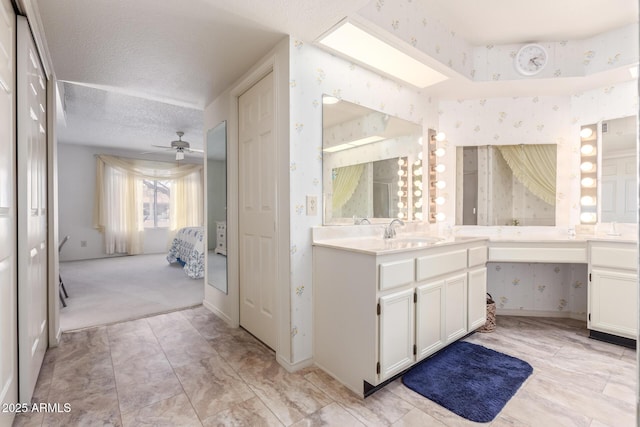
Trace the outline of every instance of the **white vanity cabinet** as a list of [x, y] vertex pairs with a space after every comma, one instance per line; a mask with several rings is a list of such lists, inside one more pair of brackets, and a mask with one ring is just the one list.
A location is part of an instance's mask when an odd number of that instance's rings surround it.
[[637, 273], [638, 253], [635, 243], [599, 242], [594, 241], [589, 243], [589, 279], [588, 304], [589, 308], [588, 327], [592, 332], [608, 334], [634, 340], [636, 339], [638, 328], [638, 277]]
[[[476, 325], [474, 329], [484, 324], [485, 308], [486, 274], [478, 274], [485, 266], [487, 249], [485, 239], [474, 239], [464, 243], [453, 243], [385, 254], [361, 252], [333, 247], [314, 246], [313, 258], [314, 270], [314, 360], [316, 364], [359, 395], [366, 395], [375, 387], [407, 369], [417, 362], [470, 332], [469, 326]], [[471, 251], [485, 254], [484, 259], [470, 256]], [[473, 316], [469, 317], [469, 307], [473, 307]], [[470, 268], [469, 259], [475, 264]]]

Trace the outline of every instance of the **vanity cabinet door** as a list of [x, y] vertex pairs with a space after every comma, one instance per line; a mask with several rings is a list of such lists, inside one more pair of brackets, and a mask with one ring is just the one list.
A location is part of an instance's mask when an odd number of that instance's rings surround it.
[[445, 326], [446, 342], [450, 343], [466, 335], [467, 331], [467, 272], [450, 277], [445, 279]]
[[416, 334], [417, 356], [418, 361], [432, 354], [445, 345], [445, 328], [444, 323], [445, 301], [445, 280], [441, 280], [425, 284], [416, 288], [417, 299], [416, 306]]
[[627, 272], [603, 269], [591, 269], [591, 281], [589, 289], [589, 315], [588, 328], [599, 331], [636, 340], [638, 315], [638, 287], [637, 274]]
[[487, 280], [487, 269], [484, 267], [469, 271], [468, 276], [468, 331], [472, 331], [484, 325], [486, 321], [486, 302]]
[[379, 298], [379, 348], [380, 380], [383, 381], [409, 367], [414, 361], [413, 345], [414, 341], [414, 288], [387, 295]]

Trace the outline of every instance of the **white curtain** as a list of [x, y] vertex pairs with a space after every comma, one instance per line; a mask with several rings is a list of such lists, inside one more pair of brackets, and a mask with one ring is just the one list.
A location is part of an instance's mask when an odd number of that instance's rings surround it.
[[532, 193], [550, 205], [555, 205], [556, 201], [556, 144], [528, 144], [526, 145], [498, 146], [503, 157], [517, 179]]
[[202, 170], [191, 173], [187, 175], [172, 181], [170, 193], [170, 225], [169, 236], [171, 240], [177, 231], [183, 227], [192, 226], [198, 226], [203, 224], [203, 214], [204, 210], [203, 201], [203, 181]]
[[338, 168], [336, 168], [333, 182], [332, 211], [338, 211], [351, 198], [357, 187], [364, 170], [364, 164], [357, 164]]
[[109, 254], [119, 253], [138, 254], [143, 252], [144, 221], [143, 216], [143, 180], [171, 180], [170, 205], [171, 230], [169, 234], [172, 238], [175, 231], [174, 224], [178, 227], [202, 225], [203, 211], [203, 192], [202, 165], [185, 164], [177, 165], [173, 163], [121, 158], [113, 156], [98, 155], [96, 165], [96, 188], [94, 216], [94, 227], [104, 234], [105, 252]]

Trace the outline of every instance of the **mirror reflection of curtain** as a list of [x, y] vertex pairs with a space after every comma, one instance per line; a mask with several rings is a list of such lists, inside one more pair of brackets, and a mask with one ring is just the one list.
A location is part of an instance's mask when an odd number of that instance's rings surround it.
[[550, 205], [555, 205], [556, 199], [556, 145], [550, 144], [537, 144], [533, 145], [523, 145], [497, 146], [501, 154], [512, 171], [513, 175], [532, 193]]
[[105, 252], [109, 254], [119, 253], [138, 254], [143, 253], [143, 235], [144, 231], [143, 214], [143, 180], [170, 180], [176, 189], [171, 191], [170, 211], [172, 227], [202, 226], [203, 198], [202, 165], [186, 164], [177, 165], [173, 163], [121, 158], [113, 156], [98, 155], [96, 165], [96, 190], [94, 204], [94, 227], [104, 234]]
[[358, 164], [334, 169], [333, 174], [333, 186], [332, 207], [334, 211], [338, 211], [352, 196], [356, 189], [361, 178], [365, 164]]

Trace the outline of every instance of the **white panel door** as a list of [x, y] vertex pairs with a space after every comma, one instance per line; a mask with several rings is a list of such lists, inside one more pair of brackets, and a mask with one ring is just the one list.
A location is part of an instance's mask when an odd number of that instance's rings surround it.
[[[0, 404], [18, 402], [17, 327], [17, 266], [16, 243], [15, 140], [15, 61], [14, 57], [15, 29], [15, 16], [9, 0], [0, 0], [0, 239], [1, 243], [0, 248]], [[9, 412], [0, 411], [0, 426], [10, 426], [14, 415]]]
[[436, 351], [444, 346], [446, 341], [444, 320], [445, 302], [445, 283], [443, 279], [416, 287], [417, 296], [416, 311], [416, 333], [417, 359], [420, 360], [432, 354]]
[[630, 157], [626, 157], [603, 159], [602, 169], [601, 186], [601, 198], [600, 202], [601, 210], [601, 222], [610, 222], [637, 223], [637, 167], [635, 155]]
[[486, 303], [487, 281], [487, 270], [484, 266], [480, 268], [469, 271], [468, 284], [468, 331], [473, 331], [486, 323]]
[[277, 239], [275, 227], [276, 221], [276, 142], [274, 136], [275, 119], [274, 104], [273, 73], [270, 73], [239, 98], [239, 251], [240, 273], [240, 325], [273, 349], [276, 349], [277, 329], [275, 312], [276, 306], [276, 295]]
[[467, 333], [467, 273], [459, 274], [445, 279], [445, 333], [447, 343], [454, 341], [463, 336]]
[[31, 398], [48, 343], [47, 293], [47, 189], [46, 78], [26, 20], [22, 17], [18, 17], [17, 48], [17, 112], [18, 122], [17, 137], [18, 197], [18, 306], [19, 368], [19, 398], [21, 402], [29, 402]]
[[400, 372], [411, 365], [414, 361], [413, 345], [414, 341], [414, 289], [409, 289], [384, 296], [379, 299], [380, 308], [379, 325], [379, 344], [380, 382]]

